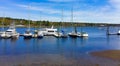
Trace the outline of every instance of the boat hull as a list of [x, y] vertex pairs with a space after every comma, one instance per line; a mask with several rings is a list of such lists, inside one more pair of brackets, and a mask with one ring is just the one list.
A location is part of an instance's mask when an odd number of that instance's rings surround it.
[[36, 38], [40, 38], [38, 39], [43, 38], [43, 36], [39, 36]]
[[69, 33], [68, 35], [73, 38], [77, 38], [78, 36], [78, 34], [76, 33]]
[[6, 39], [13, 37], [12, 36], [8, 34], [7, 35], [4, 31], [4, 33], [0, 35], [1, 38]]
[[75, 35], [68, 35], [73, 38], [77, 38], [79, 36]]
[[31, 39], [33, 37], [31, 36], [24, 36], [24, 39]]
[[63, 38], [67, 38], [69, 36], [66, 34], [64, 34], [60, 37]]
[[117, 35], [120, 35], [120, 33], [117, 33]]

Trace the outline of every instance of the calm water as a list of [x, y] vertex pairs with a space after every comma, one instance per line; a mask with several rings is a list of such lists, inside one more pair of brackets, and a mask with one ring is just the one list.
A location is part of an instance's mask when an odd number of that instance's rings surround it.
[[[88, 32], [89, 36], [88, 38], [78, 38], [74, 39], [69, 37], [70, 38], [56, 38], [52, 36], [46, 36], [42, 39], [33, 39], [27, 40], [23, 39], [23, 37], [22, 36], [15, 40], [9, 39], [0, 39], [0, 55], [13, 55], [30, 54], [58, 54], [63, 55], [67, 57], [71, 57], [74, 54], [75, 57], [77, 57], [82, 54], [84, 55], [84, 54], [94, 51], [106, 50], [111, 49], [120, 49], [120, 36], [113, 35], [109, 36], [106, 36], [106, 32], [105, 28], [91, 27], [83, 27], [83, 31], [84, 31]], [[25, 33], [23, 32], [27, 29], [25, 28], [17, 28], [17, 31], [20, 33]], [[72, 31], [73, 28], [66, 28], [64, 29], [68, 32]], [[117, 29], [115, 28], [110, 30], [113, 32], [117, 31]], [[81, 31], [80, 27], [78, 27], [77, 30], [80, 31]]]

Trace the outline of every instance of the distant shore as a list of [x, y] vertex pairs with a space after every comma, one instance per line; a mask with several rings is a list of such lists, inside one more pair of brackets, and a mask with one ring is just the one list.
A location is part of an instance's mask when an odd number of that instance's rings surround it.
[[59, 21], [55, 22], [46, 20], [40, 20], [36, 21], [24, 19], [15, 18], [7, 17], [0, 17], [0, 25], [1, 27], [4, 23], [4, 26], [6, 26], [10, 25], [11, 22], [15, 22], [15, 24], [21, 27], [22, 25], [27, 26], [28, 26], [29, 22], [31, 26], [31, 27], [35, 27], [44, 26], [52, 26], [53, 25], [57, 27], [62, 26], [68, 27], [71, 26], [82, 27], [80, 26], [84, 27], [88, 26], [92, 27], [99, 26], [103, 27], [108, 26], [118, 26], [119, 28], [120, 24], [113, 24], [115, 23], [111, 24], [113, 23], [108, 24], [110, 23], [105, 23], [104, 21], [104, 23], [90, 22], [69, 22], [65, 21], [67, 22], [62, 21], [64, 22]]
[[108, 58], [109, 59], [116, 60], [120, 61], [120, 50], [107, 50], [105, 51], [93, 52], [92, 51], [91, 55], [99, 57]]

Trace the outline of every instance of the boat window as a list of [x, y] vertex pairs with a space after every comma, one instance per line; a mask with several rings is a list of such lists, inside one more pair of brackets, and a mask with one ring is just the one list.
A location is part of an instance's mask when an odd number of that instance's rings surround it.
[[5, 31], [8, 32], [13, 32], [11, 31]]
[[47, 31], [50, 32], [55, 32], [53, 31]]

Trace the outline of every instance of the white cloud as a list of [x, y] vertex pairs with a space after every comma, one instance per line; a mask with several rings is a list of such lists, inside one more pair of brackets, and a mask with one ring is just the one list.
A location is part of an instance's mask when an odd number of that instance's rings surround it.
[[[80, 21], [89, 22], [104, 22], [109, 21], [112, 19], [110, 18], [114, 19], [112, 18], [114, 17], [109, 17], [112, 16], [108, 13], [105, 14], [104, 10], [105, 11], [109, 9], [109, 8], [110, 7], [106, 6], [102, 8], [97, 10], [97, 9], [94, 11], [84, 11], [78, 10], [73, 12], [74, 14], [74, 22], [82, 22]], [[53, 9], [55, 8], [51, 8], [44, 6], [45, 7], [38, 6], [40, 7], [35, 6], [31, 6], [29, 10], [38, 11], [40, 11], [47, 14], [54, 14], [52, 15], [50, 16], [51, 15], [46, 16], [48, 15], [43, 16], [45, 15], [41, 15], [42, 18], [40, 19], [43, 20], [57, 21], [61, 21], [61, 10]], [[71, 16], [71, 12], [72, 11], [64, 10], [64, 21], [69, 22], [70, 22], [71, 18], [70, 20]], [[17, 5], [22, 8], [28, 9], [28, 6], [26, 5]], [[55, 14], [59, 15], [60, 16], [55, 16], [53, 15]], [[38, 15], [35, 15], [36, 17], [37, 20]], [[36, 18], [34, 17], [32, 16], [32, 18]], [[114, 16], [115, 19], [114, 20], [116, 19]]]
[[[110, 3], [105, 5], [105, 6], [98, 7], [90, 6], [90, 8], [85, 10], [83, 10], [79, 9], [82, 7], [79, 7], [75, 8], [74, 13], [74, 22], [82, 22], [80, 21], [85, 22], [98, 22], [103, 23], [101, 22], [112, 23], [118, 23], [120, 22], [119, 18], [120, 20], [120, 13], [119, 15], [120, 11], [120, 7], [119, 9], [120, 5], [119, 6], [120, 1], [118, 0], [108, 0], [108, 3]], [[41, 16], [41, 20], [57, 21], [59, 21], [57, 22], [61, 21], [61, 13], [62, 9], [60, 8], [53, 8], [55, 7], [59, 7], [59, 4], [45, 3], [40, 3], [40, 6], [38, 2], [38, 4], [32, 3], [32, 7], [31, 5], [29, 10], [28, 5], [16, 5], [19, 6], [21, 8], [28, 10], [34, 11], [34, 13], [37, 11], [40, 11], [41, 13], [40, 16], [37, 14], [38, 13], [34, 14], [33, 13], [31, 18], [34, 20], [39, 20], [39, 17]], [[64, 21], [69, 22], [70, 22], [71, 18], [71, 10], [70, 12], [71, 7], [66, 7], [70, 5], [70, 4], [65, 5], [64, 3]], [[75, 4], [75, 6], [80, 6], [79, 4]], [[50, 0], [53, 1], [57, 1], [55, 0]], [[61, 1], [63, 0], [59, 0], [59, 2]], [[111, 8], [115, 8], [115, 10], [113, 9]], [[67, 3], [67, 0], [66, 1]]]
[[55, 14], [60, 13], [60, 11], [47, 7], [42, 6], [44, 7], [41, 6], [37, 7], [39, 6], [34, 6], [22, 5], [16, 5], [22, 8], [24, 8], [30, 10], [36, 11], [40, 11], [44, 13]]
[[114, 7], [116, 10], [120, 10], [120, 0], [109, 0], [110, 5]]

